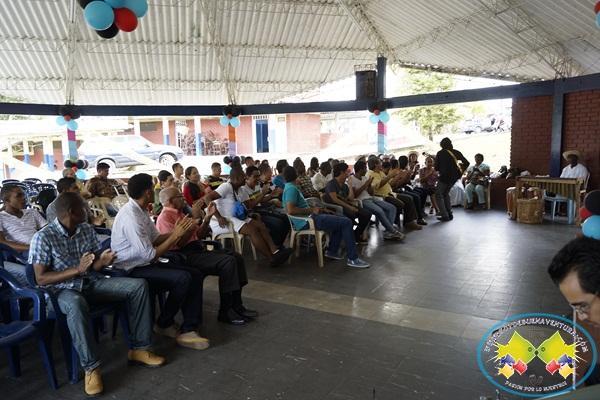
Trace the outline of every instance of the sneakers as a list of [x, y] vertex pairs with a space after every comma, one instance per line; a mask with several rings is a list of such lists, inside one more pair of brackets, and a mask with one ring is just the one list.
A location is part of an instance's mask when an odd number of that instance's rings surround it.
[[383, 234], [383, 238], [386, 240], [403, 240], [405, 239], [405, 235], [401, 232], [400, 231], [397, 231], [393, 232], [384, 232]]
[[326, 258], [334, 260], [341, 260], [344, 258], [342, 257], [341, 257], [337, 254], [327, 251], [324, 254]]
[[172, 324], [172, 325], [166, 328], [162, 328], [155, 324], [153, 329], [155, 333], [160, 335], [169, 337], [174, 339], [178, 337], [179, 331], [179, 326], [175, 323]]
[[347, 266], [355, 268], [369, 268], [370, 266], [370, 264], [369, 264], [363, 260], [359, 259], [361, 258], [357, 258], [353, 260], [348, 259], [347, 264]]
[[429, 224], [425, 221], [425, 220], [421, 218], [422, 219], [418, 219], [417, 222], [418, 225], [425, 226]]
[[166, 362], [166, 358], [158, 356], [149, 351], [145, 350], [129, 350], [128, 355], [129, 365], [141, 365], [150, 368], [157, 368], [163, 366]]
[[185, 333], [179, 334], [176, 338], [177, 343], [181, 346], [198, 350], [204, 350], [209, 348], [209, 339], [199, 336], [197, 332], [191, 331]]
[[94, 397], [100, 395], [103, 391], [103, 384], [99, 367], [91, 371], [86, 371], [85, 374], [84, 390], [87, 396]]

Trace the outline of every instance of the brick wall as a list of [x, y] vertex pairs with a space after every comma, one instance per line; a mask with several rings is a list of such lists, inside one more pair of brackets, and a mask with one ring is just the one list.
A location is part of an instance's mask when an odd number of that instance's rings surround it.
[[321, 143], [320, 142], [320, 115], [314, 114], [287, 114], [286, 118], [287, 136], [287, 151], [290, 153], [310, 152], [320, 150]]

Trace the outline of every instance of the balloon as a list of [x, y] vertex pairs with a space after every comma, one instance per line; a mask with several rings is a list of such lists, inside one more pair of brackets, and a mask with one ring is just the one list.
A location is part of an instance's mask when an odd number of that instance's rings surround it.
[[594, 11], [597, 15], [600, 11], [600, 1], [599, 1], [595, 4]]
[[583, 223], [582, 228], [583, 233], [586, 237], [595, 239], [600, 241], [600, 216], [594, 215], [590, 217]]
[[125, 3], [125, 0], [103, 0], [107, 3], [114, 9], [120, 8], [124, 7]]
[[81, 180], [86, 180], [87, 178], [87, 176], [86, 172], [82, 169], [78, 169], [76, 172], [76, 177]]
[[144, 16], [147, 12], [148, 8], [148, 4], [146, 0], [125, 0], [124, 5], [123, 7], [127, 8], [134, 12], [137, 17], [140, 18]]
[[584, 207], [581, 207], [580, 209], [580, 213], [581, 221], [584, 222], [585, 220], [593, 215], [591, 212]]
[[63, 116], [65, 121], [69, 122], [72, 118], [71, 115], [67, 115], [69, 114]]
[[98, 30], [104, 30], [109, 28], [113, 23], [115, 18], [114, 13], [112, 7], [103, 1], [96, 0], [91, 2], [85, 7], [84, 12], [84, 17], [86, 21], [93, 29]]
[[125, 32], [132, 32], [138, 26], [138, 21], [136, 16], [133, 11], [127, 8], [119, 8], [114, 10], [115, 21], [115, 25], [121, 30]]
[[119, 33], [119, 29], [114, 22], [110, 27], [104, 30], [98, 31], [97, 29], [96, 33], [101, 37], [106, 39], [110, 39], [114, 37]]
[[84, 165], [83, 167], [84, 169], [88, 169], [89, 167], [89, 162], [86, 160], [82, 160], [84, 161]]
[[599, 28], [600, 26], [600, 13], [596, 14], [596, 24]]
[[68, 160], [65, 160], [63, 164], [65, 168], [72, 168], [73, 166], [73, 165], [72, 161]]
[[222, 126], [226, 126], [228, 125], [230, 120], [225, 116], [222, 116], [219, 121], [220, 125]]
[[584, 204], [585, 208], [595, 215], [600, 215], [600, 190], [593, 190], [587, 194], [584, 200]]
[[232, 117], [230, 121], [231, 126], [235, 128], [238, 128], [241, 124], [240, 118], [236, 117]]
[[379, 109], [374, 109], [373, 112], [374, 115], [379, 116], [381, 112]]
[[84, 168], [84, 164], [85, 165], [83, 160], [77, 160], [76, 165], [78, 169], [80, 169]]
[[369, 117], [369, 121], [374, 124], [378, 123], [380, 118], [380, 117], [374, 114], [371, 114]]
[[390, 116], [388, 112], [386, 111], [384, 111], [380, 113], [379, 118], [381, 122], [385, 123], [389, 122], [390, 118]]
[[85, 9], [86, 6], [92, 1], [94, 0], [78, 0], [78, 2], [81, 8]]
[[66, 124], [67, 123], [63, 116], [58, 116], [56, 119], [56, 123], [60, 126], [62, 126]]
[[74, 120], [72, 120], [67, 123], [67, 125], [68, 129], [72, 131], [76, 131], [78, 128], [78, 123]]

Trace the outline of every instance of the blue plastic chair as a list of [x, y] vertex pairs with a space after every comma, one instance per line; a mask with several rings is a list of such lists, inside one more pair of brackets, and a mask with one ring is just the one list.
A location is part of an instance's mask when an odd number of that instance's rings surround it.
[[22, 320], [13, 314], [10, 319], [3, 317], [4, 322], [0, 323], [0, 347], [7, 350], [11, 372], [16, 377], [21, 376], [19, 345], [34, 337], [37, 341], [50, 385], [54, 389], [58, 388], [51, 348], [53, 325], [52, 321], [47, 320], [45, 315], [46, 307], [43, 293], [39, 290], [21, 287], [11, 274], [0, 268], [0, 291], [4, 299], [15, 301], [25, 298], [31, 299], [33, 303], [33, 321]]
[[[72, 340], [66, 319], [66, 315], [61, 312], [59, 306], [56, 294], [52, 291], [42, 288], [37, 289], [43, 291], [52, 306], [52, 310], [48, 310], [48, 314], [47, 318], [56, 320], [58, 324], [65, 357], [68, 376], [71, 383], [76, 383], [80, 380], [79, 373], [80, 364], [78, 355], [72, 344]], [[120, 321], [126, 344], [129, 348], [129, 325], [126, 307], [124, 303], [105, 303], [107, 304], [96, 305], [90, 304], [90, 322], [91, 328], [97, 343], [99, 340], [99, 327], [103, 322], [104, 317], [108, 315], [114, 315], [116, 320]], [[33, 265], [27, 263], [26, 270], [28, 283], [33, 287], [37, 286]]]

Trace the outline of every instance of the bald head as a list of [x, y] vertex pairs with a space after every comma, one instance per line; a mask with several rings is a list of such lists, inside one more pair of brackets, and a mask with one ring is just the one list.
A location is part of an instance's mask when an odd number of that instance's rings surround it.
[[180, 197], [181, 193], [178, 188], [174, 187], [169, 187], [162, 189], [159, 193], [159, 200], [162, 205], [174, 208], [178, 208], [179, 202], [174, 201], [175, 199]]

